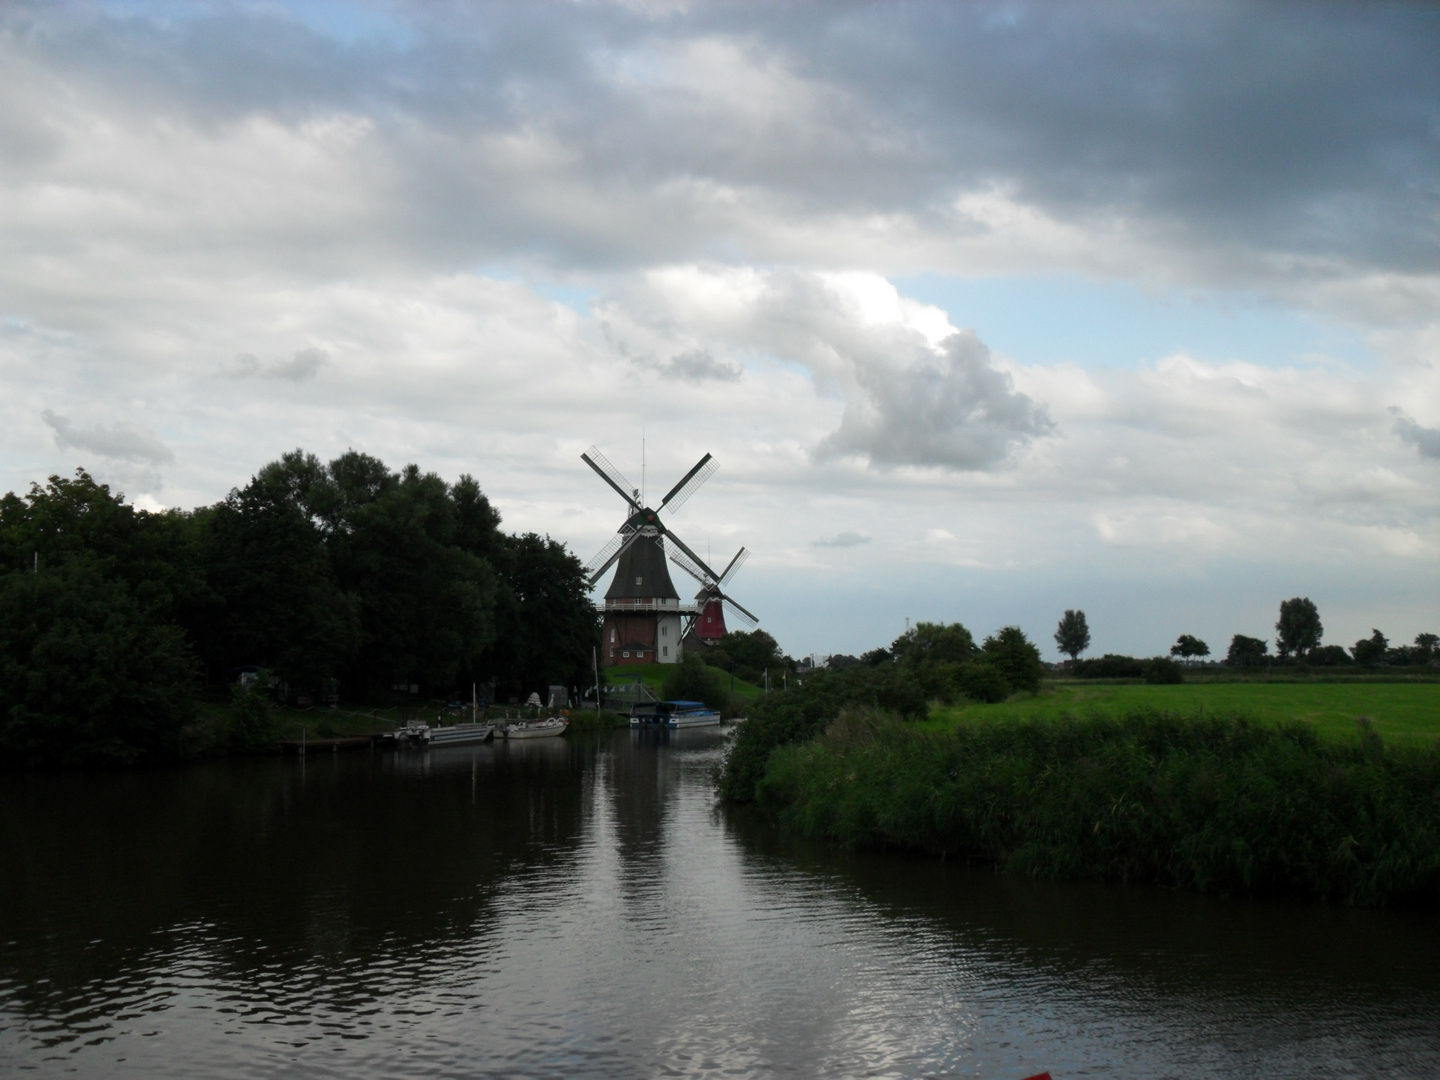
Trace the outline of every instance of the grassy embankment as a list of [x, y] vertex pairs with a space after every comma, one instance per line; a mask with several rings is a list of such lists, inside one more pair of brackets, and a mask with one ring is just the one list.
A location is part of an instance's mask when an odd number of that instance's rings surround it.
[[[668, 665], [646, 664], [642, 665], [614, 666], [606, 669], [607, 680], [611, 685], [633, 682], [639, 679], [658, 696], [663, 697], [663, 686], [667, 672], [672, 669]], [[733, 681], [733, 692], [738, 696], [748, 699], [753, 699], [764, 694], [763, 688], [736, 677]], [[726, 682], [726, 686], [730, 686], [730, 675], [723, 672]]]
[[1440, 685], [1283, 685], [1250, 683], [1206, 686], [1054, 686], [1036, 696], [996, 705], [938, 708], [927, 722], [905, 725], [854, 709], [820, 730], [813, 720], [767, 708], [740, 731], [721, 787], [729, 796], [753, 801], [784, 826], [851, 846], [895, 845], [997, 864], [1008, 871], [1035, 876], [1148, 881], [1205, 892], [1298, 894], [1364, 904], [1440, 901]]
[[949, 731], [958, 724], [1025, 719], [1054, 720], [1063, 716], [1120, 715], [1146, 709], [1198, 717], [1244, 716], [1258, 723], [1305, 722], [1323, 739], [1355, 740], [1357, 718], [1370, 717], [1375, 730], [1389, 743], [1428, 743], [1440, 736], [1440, 682], [1235, 682], [1231, 681], [1159, 685], [1100, 685], [1082, 682], [1048, 683], [1038, 695], [1021, 695], [1002, 704], [941, 706], [932, 710], [924, 730]]

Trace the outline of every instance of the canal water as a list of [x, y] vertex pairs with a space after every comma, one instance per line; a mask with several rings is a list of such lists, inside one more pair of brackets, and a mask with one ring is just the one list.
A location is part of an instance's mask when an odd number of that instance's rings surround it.
[[1231, 901], [1109, 885], [1038, 883], [902, 855], [848, 854], [792, 841], [715, 805], [710, 779], [725, 733], [716, 729], [661, 735], [619, 733], [417, 753], [368, 752], [205, 763], [166, 771], [0, 777], [0, 1075], [179, 1077], [1023, 1077], [1047, 1069], [1056, 1077], [1420, 1077], [1440, 1074], [1440, 918], [1420, 913], [1355, 911], [1306, 903]]

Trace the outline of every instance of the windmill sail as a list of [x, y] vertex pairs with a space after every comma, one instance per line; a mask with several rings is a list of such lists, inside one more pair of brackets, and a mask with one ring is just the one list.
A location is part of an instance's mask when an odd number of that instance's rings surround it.
[[718, 467], [711, 454], [706, 453], [702, 459], [674, 486], [661, 502], [661, 508], [677, 512], [681, 507], [715, 471]]
[[581, 455], [582, 459], [613, 488], [615, 489], [633, 510], [638, 511], [640, 507], [637, 499], [638, 491], [596, 447], [592, 446], [586, 453]]
[[749, 557], [750, 551], [742, 546], [721, 575], [718, 584], [723, 585], [729, 581]]

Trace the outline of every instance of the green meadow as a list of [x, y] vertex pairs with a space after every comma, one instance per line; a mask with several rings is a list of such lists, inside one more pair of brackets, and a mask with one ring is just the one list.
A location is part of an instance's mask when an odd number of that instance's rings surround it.
[[1358, 718], [1368, 717], [1384, 740], [1399, 743], [1429, 743], [1440, 737], [1440, 682], [1390, 683], [1284, 683], [1234, 682], [1172, 685], [1099, 685], [1079, 683], [1049, 683], [1036, 695], [1022, 695], [1000, 704], [966, 704], [936, 707], [921, 727], [934, 731], [950, 731], [960, 722], [1098, 716], [1122, 716], [1145, 709], [1194, 717], [1244, 717], [1260, 723], [1306, 722], [1323, 738], [1356, 738]]

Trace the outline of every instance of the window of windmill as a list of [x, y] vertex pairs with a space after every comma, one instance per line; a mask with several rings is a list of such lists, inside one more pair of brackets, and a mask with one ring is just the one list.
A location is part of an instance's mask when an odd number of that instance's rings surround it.
[[639, 586], [643, 584], [643, 576], [637, 576], [635, 580], [635, 585]]

